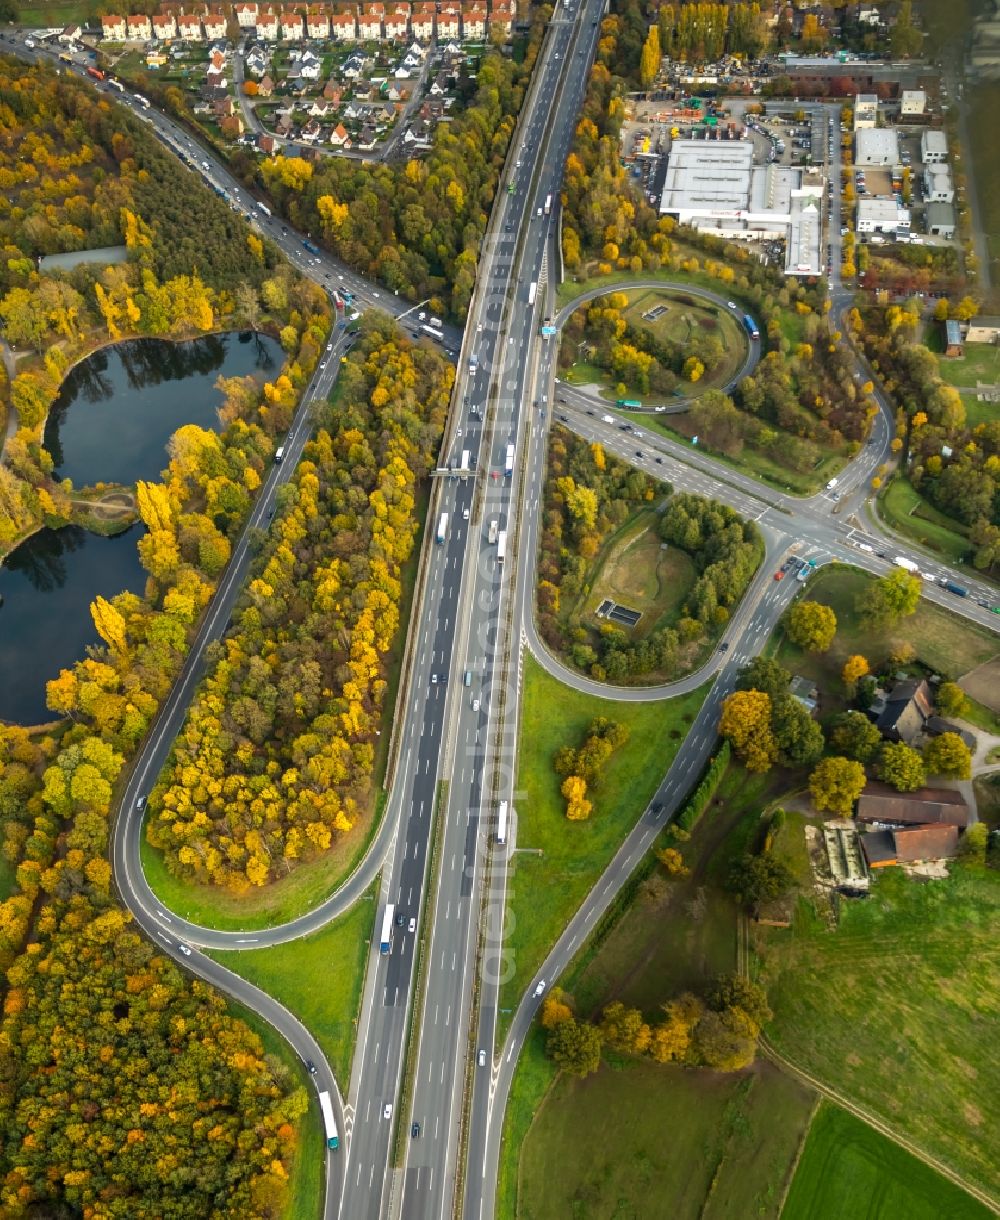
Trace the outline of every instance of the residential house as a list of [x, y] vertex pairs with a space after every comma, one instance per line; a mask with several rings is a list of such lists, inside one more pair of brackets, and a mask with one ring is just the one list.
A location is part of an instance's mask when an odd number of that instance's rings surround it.
[[102, 35], [104, 39], [111, 41], [124, 41], [127, 34], [127, 27], [125, 18], [117, 15], [107, 15], [101, 17]]
[[925, 164], [933, 164], [942, 163], [947, 160], [948, 152], [947, 136], [945, 132], [937, 129], [929, 129], [922, 132], [921, 137], [921, 161]]
[[393, 102], [405, 102], [410, 97], [410, 90], [395, 80], [388, 83], [385, 90], [385, 95], [388, 101]]
[[859, 836], [862, 849], [869, 868], [874, 869], [902, 864], [934, 861], [954, 857], [957, 853], [959, 830], [957, 826], [946, 824], [930, 824], [891, 830], [869, 832]]
[[855, 98], [853, 117], [854, 130], [871, 129], [877, 127], [878, 107], [878, 97], [874, 94], [858, 94]]
[[357, 38], [357, 23], [355, 9], [346, 12], [333, 14], [331, 18], [331, 37], [337, 42], [354, 42]]
[[410, 25], [413, 38], [429, 44], [433, 39], [435, 30], [436, 4], [417, 2], [412, 7]]
[[177, 27], [178, 37], [187, 41], [201, 41], [202, 37], [201, 18], [195, 14], [180, 14], [177, 19]]
[[384, 36], [387, 41], [399, 42], [405, 40], [409, 35], [410, 12], [408, 7], [404, 8], [397, 8], [386, 13], [384, 20]]
[[279, 34], [279, 18], [275, 11], [259, 11], [256, 26], [257, 37], [268, 41], [277, 41]]
[[300, 41], [304, 38], [305, 26], [305, 19], [300, 12], [284, 9], [281, 14], [280, 23], [281, 38], [286, 41]]
[[314, 81], [319, 78], [321, 71], [321, 62], [319, 58], [310, 51], [306, 51], [300, 59], [298, 67], [298, 74], [303, 80]]
[[321, 128], [317, 119], [309, 119], [302, 127], [299, 134], [299, 138], [310, 143], [314, 143], [319, 137], [321, 132]]
[[374, 149], [377, 141], [377, 133], [374, 124], [366, 124], [362, 129], [358, 139], [358, 148], [362, 151], [370, 151]]
[[[884, 700], [884, 706], [879, 709], [875, 723], [882, 735], [888, 740], [910, 744], [923, 733], [925, 723], [934, 713], [929, 685], [925, 679], [907, 679], [897, 682]], [[876, 711], [877, 703], [871, 710]]]
[[279, 146], [275, 137], [267, 133], [258, 133], [257, 138], [257, 146], [263, 152], [269, 155], [273, 155]]
[[257, 24], [258, 10], [258, 4], [250, 0], [250, 2], [242, 2], [234, 4], [233, 11], [240, 29], [244, 29], [253, 27]]
[[439, 39], [458, 39], [461, 34], [461, 20], [459, 12], [449, 12], [441, 11], [437, 17], [437, 34]]
[[177, 37], [177, 26], [175, 18], [172, 14], [154, 14], [151, 19], [153, 37], [162, 41]]
[[138, 40], [147, 41], [152, 37], [152, 29], [149, 16], [144, 14], [133, 14], [126, 17], [127, 29], [127, 36], [130, 41]]
[[338, 123], [336, 127], [331, 131], [329, 139], [332, 146], [340, 148], [349, 148], [351, 143], [348, 131], [342, 124]]
[[327, 118], [336, 108], [332, 106], [330, 102], [324, 98], [320, 97], [313, 100], [308, 109], [308, 113], [311, 117], [320, 118]]
[[425, 148], [430, 146], [431, 133], [427, 123], [422, 119], [415, 119], [407, 128], [403, 135], [404, 144]]
[[901, 793], [880, 781], [868, 781], [858, 801], [856, 820], [859, 824], [887, 827], [933, 824], [945, 824], [963, 828], [969, 823], [969, 809], [964, 797], [957, 790], [925, 787], [909, 793]]
[[461, 15], [462, 21], [462, 37], [466, 40], [482, 41], [486, 37], [487, 25], [487, 12], [484, 7], [474, 6], [472, 7], [463, 7]]
[[428, 90], [429, 95], [436, 97], [441, 97], [446, 93], [448, 88], [447, 81], [443, 73], [440, 73], [432, 80]]
[[223, 39], [226, 34], [226, 19], [224, 14], [219, 12], [212, 12], [204, 15], [202, 21], [205, 38], [211, 40]]
[[272, 78], [266, 73], [258, 83], [258, 97], [270, 98], [273, 95], [275, 86]]
[[342, 86], [332, 78], [326, 83], [322, 92], [322, 96], [330, 102], [335, 107], [339, 106], [342, 99], [344, 90]]
[[367, 41], [382, 39], [382, 13], [374, 6], [364, 6], [359, 16], [358, 25], [358, 35], [360, 39]]
[[57, 36], [57, 41], [62, 44], [70, 44], [74, 42], [82, 36], [83, 30], [81, 26], [77, 24], [69, 24]]
[[794, 675], [789, 684], [789, 692], [811, 715], [815, 712], [818, 705], [818, 689], [812, 681], [800, 675]]
[[306, 25], [308, 37], [312, 39], [329, 39], [331, 30], [330, 16], [327, 10], [320, 8], [310, 8], [307, 17]]
[[237, 106], [235, 100], [231, 95], [227, 94], [225, 97], [217, 99], [212, 103], [212, 111], [215, 117], [220, 120], [231, 116], [237, 113]]
[[151, 70], [157, 70], [167, 65], [168, 61], [168, 57], [164, 51], [154, 48], [147, 51], [145, 55], [145, 63], [147, 68]]
[[514, 17], [513, 5], [509, 11], [506, 6], [500, 6], [495, 4], [489, 16], [489, 29], [491, 34], [498, 33], [502, 34], [504, 38], [509, 39], [511, 35]]
[[356, 80], [362, 77], [365, 67], [365, 60], [363, 56], [355, 55], [348, 58], [341, 67], [341, 76], [347, 80]]
[[879, 27], [882, 23], [882, 17], [877, 8], [859, 8], [857, 15], [857, 20], [859, 24], [875, 27]]
[[258, 44], [250, 48], [246, 55], [245, 62], [245, 71], [257, 79], [263, 76], [268, 64], [268, 57], [263, 47]]

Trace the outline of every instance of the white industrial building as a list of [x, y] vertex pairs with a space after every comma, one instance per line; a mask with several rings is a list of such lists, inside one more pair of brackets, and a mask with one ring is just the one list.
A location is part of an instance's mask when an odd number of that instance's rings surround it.
[[885, 128], [871, 128], [857, 131], [855, 135], [855, 164], [859, 166], [873, 166], [894, 167], [900, 164], [898, 137], [895, 129]]
[[897, 204], [894, 199], [876, 198], [859, 200], [857, 207], [857, 218], [856, 229], [859, 234], [870, 233], [909, 234], [911, 220], [909, 210]]
[[947, 165], [933, 164], [926, 167], [923, 174], [925, 197], [928, 203], [938, 202], [943, 203], [953, 203], [955, 193], [950, 170]]
[[925, 113], [926, 105], [926, 95], [925, 90], [903, 90], [901, 94], [901, 118], [920, 116]]
[[935, 130], [925, 130], [921, 135], [921, 161], [926, 164], [942, 163], [946, 161], [948, 152], [947, 137], [943, 131]]
[[748, 240], [784, 239], [786, 243], [786, 275], [819, 275], [824, 269], [821, 209], [823, 182], [811, 173], [807, 179], [800, 168], [772, 164], [755, 166], [753, 144], [748, 140], [718, 141], [678, 139], [671, 144], [659, 211], [698, 229], [729, 238]]
[[855, 131], [862, 129], [871, 129], [877, 127], [878, 107], [878, 97], [874, 94], [858, 94], [855, 98], [853, 113], [853, 123]]

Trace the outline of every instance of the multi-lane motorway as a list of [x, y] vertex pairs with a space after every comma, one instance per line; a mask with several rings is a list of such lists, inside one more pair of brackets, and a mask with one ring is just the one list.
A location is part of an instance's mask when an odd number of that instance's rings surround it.
[[[121, 894], [148, 935], [202, 976], [261, 1012], [318, 1071], [316, 1083], [338, 1097], [342, 1150], [327, 1157], [326, 1217], [491, 1217], [504, 1108], [517, 1058], [537, 1006], [534, 982], [556, 979], [683, 798], [714, 746], [719, 706], [741, 665], [759, 649], [800, 586], [772, 577], [785, 552], [886, 571], [900, 548], [860, 515], [875, 468], [888, 457], [893, 415], [883, 397], [871, 441], [830, 490], [805, 501], [778, 493], [637, 421], [613, 418], [589, 396], [555, 382], [555, 341], [538, 339], [539, 318], [552, 313], [558, 237], [558, 191], [598, 32], [600, 0], [576, 0], [556, 10], [520, 117], [505, 176], [482, 248], [477, 286], [463, 337], [448, 331], [445, 345], [461, 353], [455, 397], [434, 491], [421, 584], [410, 630], [409, 663], [396, 712], [396, 760], [387, 814], [371, 849], [352, 878], [324, 904], [283, 927], [240, 934], [199, 928], [163, 908], [142, 877], [138, 851], [142, 797], [163, 765], [197, 682], [205, 645], [223, 632], [248, 567], [247, 534], [242, 537], [189, 658], [135, 765], [115, 828], [112, 859]], [[726, 647], [701, 672], [668, 687], [621, 692], [569, 671], [545, 650], [534, 631], [534, 562], [549, 427], [553, 418], [652, 475], [729, 503], [761, 526], [768, 554], [727, 632]], [[552, 671], [579, 688], [614, 697], [657, 698], [718, 678], [657, 794], [544, 963], [516, 1012], [504, 1045], [496, 1045], [498, 992], [503, 970], [503, 902], [508, 846], [494, 843], [498, 802], [513, 803], [519, 709], [519, 661], [522, 638]], [[336, 1083], [312, 1037], [280, 1006], [200, 953], [200, 948], [274, 945], [317, 928], [355, 901], [381, 870], [379, 913], [391, 901], [399, 917], [387, 955], [372, 945], [348, 1101], [341, 1108]], [[302, 271], [326, 287], [352, 292], [358, 307], [382, 307], [415, 330], [415, 307], [373, 287], [327, 257], [305, 254], [301, 236], [255, 208], [251, 195], [171, 120], [124, 97], [140, 117], [211, 184], [224, 190]], [[307, 436], [309, 401], [327, 395], [348, 343], [340, 321], [326, 360], [307, 390], [286, 441], [286, 462], [270, 471], [248, 525], [266, 529], [279, 483], [290, 476]], [[992, 590], [976, 581], [963, 602], [928, 581], [924, 595], [991, 627]], [[508, 536], [506, 564], [488, 539], [492, 522]], [[938, 577], [956, 575], [918, 556], [921, 571]], [[834, 257], [834, 307], [845, 306]]]

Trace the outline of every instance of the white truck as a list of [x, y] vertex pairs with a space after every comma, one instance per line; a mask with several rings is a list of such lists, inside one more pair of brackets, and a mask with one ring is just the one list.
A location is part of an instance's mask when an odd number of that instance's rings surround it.
[[893, 564], [907, 571], [914, 574], [918, 573], [918, 565], [913, 561], [905, 557], [897, 556], [893, 558]]
[[491, 546], [497, 543], [499, 529], [498, 522], [495, 518], [489, 521], [488, 532], [488, 542]]

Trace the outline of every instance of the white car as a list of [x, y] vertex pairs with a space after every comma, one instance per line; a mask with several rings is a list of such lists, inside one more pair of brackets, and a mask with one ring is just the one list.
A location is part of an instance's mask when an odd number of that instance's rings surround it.
[[185, 956], [191, 956], [192, 952], [191, 948], [187, 944], [183, 943], [179, 943], [178, 947], [181, 953]]
[[735, 311], [737, 307], [735, 302], [730, 300], [727, 303], [728, 308]]
[[391, 1102], [387, 1102], [384, 1106], [383, 1113], [383, 1117], [387, 1120], [391, 1118], [392, 1112], [393, 1107]]
[[545, 989], [546, 983], [542, 978], [536, 986], [533, 994], [535, 998], [541, 997]]
[[407, 929], [409, 933], [414, 933], [416, 928], [416, 921], [415, 917], [411, 917], [409, 920]]
[[147, 799], [145, 795], [141, 795], [136, 799], [135, 810], [141, 810], [144, 808]]
[[472, 700], [472, 708], [473, 712], [478, 712], [480, 709], [480, 701], [478, 698]]

